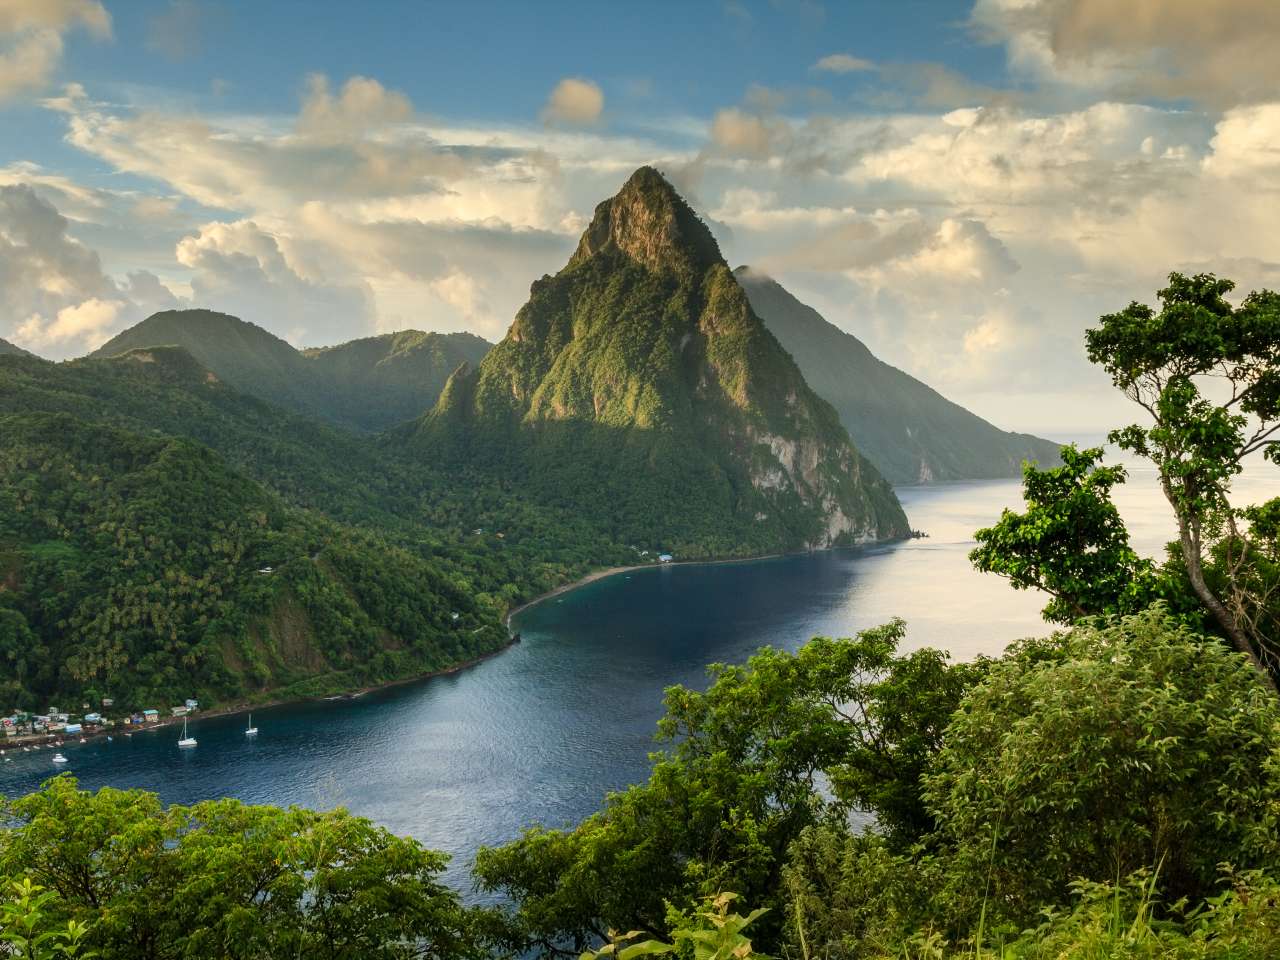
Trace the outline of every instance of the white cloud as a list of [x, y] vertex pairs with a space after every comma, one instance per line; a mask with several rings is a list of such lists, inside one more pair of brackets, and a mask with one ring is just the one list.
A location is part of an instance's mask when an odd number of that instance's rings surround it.
[[193, 304], [223, 311], [256, 323], [300, 344], [322, 344], [369, 334], [376, 328], [370, 294], [362, 284], [336, 284], [311, 275], [291, 253], [288, 239], [272, 234], [248, 220], [229, 223], [211, 223], [177, 245], [177, 261], [193, 271], [191, 282]]
[[567, 77], [561, 80], [552, 91], [542, 112], [543, 122], [586, 125], [598, 122], [604, 110], [604, 96], [599, 86], [586, 78]]
[[729, 155], [744, 156], [758, 159], [767, 157], [781, 148], [789, 133], [788, 125], [782, 120], [755, 115], [736, 108], [720, 110], [714, 117], [710, 131], [712, 142], [721, 150]]
[[813, 69], [820, 71], [838, 73], [862, 72], [875, 70], [876, 66], [872, 61], [845, 53], [840, 53], [824, 56], [815, 63]]
[[[69, 235], [70, 222], [30, 185], [0, 185], [0, 318], [12, 325], [7, 330], [0, 324], [0, 335], [35, 351], [59, 356], [76, 355], [100, 345], [121, 327], [137, 321], [150, 312], [180, 304], [169, 289], [149, 271], [134, 271], [122, 285], [104, 273], [98, 254]], [[63, 195], [74, 197], [77, 191], [63, 185]], [[51, 178], [57, 191], [59, 178]]]
[[335, 98], [321, 78], [313, 78], [294, 129], [273, 129], [229, 120], [151, 111], [125, 112], [75, 97], [58, 106], [69, 111], [68, 142], [121, 170], [163, 181], [205, 206], [234, 211], [286, 210], [298, 203], [318, 199], [363, 201], [383, 196], [436, 192], [448, 183], [502, 157], [502, 151], [479, 148], [464, 152], [440, 145], [420, 126], [398, 131], [394, 124], [411, 113], [407, 99], [366, 78], [353, 78]]
[[1209, 144], [1211, 151], [1204, 161], [1205, 170], [1217, 177], [1251, 177], [1254, 189], [1280, 189], [1280, 103], [1265, 103], [1228, 110], [1216, 126], [1214, 135]]
[[42, 89], [47, 84], [60, 62], [63, 51], [63, 34], [76, 27], [83, 27], [97, 38], [108, 38], [111, 32], [111, 18], [98, 0], [5, 0], [0, 5], [0, 102], [24, 92]]
[[78, 304], [60, 309], [54, 318], [47, 320], [39, 314], [33, 314], [20, 324], [15, 331], [15, 341], [35, 351], [72, 344], [86, 350], [92, 350], [109, 340], [119, 319], [128, 306], [124, 301], [92, 298]]
[[1280, 81], [1280, 62], [1273, 53], [1280, 42], [1280, 5], [1271, 0], [1124, 0], [977, 0], [970, 19], [983, 37], [1006, 45], [1011, 67], [1038, 80], [1130, 98], [1148, 96], [1196, 100], [1224, 107], [1273, 98]]
[[344, 140], [354, 135], [362, 135], [371, 130], [411, 119], [414, 111], [409, 99], [401, 93], [387, 90], [376, 80], [361, 76], [350, 77], [336, 98], [330, 92], [327, 78], [319, 73], [308, 77], [308, 92], [297, 123], [297, 129], [302, 134], [320, 139]]

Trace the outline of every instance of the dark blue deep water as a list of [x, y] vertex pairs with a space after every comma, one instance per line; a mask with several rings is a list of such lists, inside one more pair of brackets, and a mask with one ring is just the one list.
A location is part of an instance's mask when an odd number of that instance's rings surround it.
[[[246, 801], [328, 808], [340, 805], [455, 856], [448, 879], [466, 889], [469, 859], [479, 845], [505, 842], [529, 824], [565, 825], [593, 811], [607, 791], [644, 779], [663, 688], [674, 683], [702, 685], [710, 661], [741, 661], [765, 643], [792, 650], [815, 634], [842, 636], [897, 615], [908, 619], [910, 646], [939, 645], [958, 657], [998, 652], [1012, 639], [1044, 631], [1036, 595], [1012, 592], [1001, 580], [973, 573], [966, 560], [972, 532], [1018, 501], [1018, 484], [1010, 480], [903, 489], [901, 497], [914, 526], [931, 534], [927, 539], [889, 546], [732, 564], [651, 568], [602, 580], [526, 609], [514, 620], [525, 641], [498, 656], [461, 672], [344, 701], [311, 702], [254, 711], [257, 740], [244, 738], [245, 716], [197, 719], [190, 725], [199, 747], [180, 752], [175, 728], [64, 746], [69, 768], [86, 787], [129, 786], [158, 791], [165, 801], [186, 803], [228, 794]], [[0, 764], [0, 793], [11, 796], [29, 791], [54, 772], [50, 751], [12, 755]], [[1144, 544], [1158, 544], [1164, 524], [1159, 506], [1139, 497], [1125, 510]]]

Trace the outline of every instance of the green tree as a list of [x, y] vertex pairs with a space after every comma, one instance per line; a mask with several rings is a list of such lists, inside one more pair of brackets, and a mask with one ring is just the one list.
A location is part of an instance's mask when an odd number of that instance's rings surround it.
[[[609, 797], [602, 811], [570, 831], [534, 828], [512, 844], [478, 853], [475, 870], [481, 889], [505, 894], [515, 902], [508, 938], [514, 949], [573, 954], [607, 938], [608, 929], [637, 930], [650, 937], [662, 936], [668, 904], [690, 909], [699, 898], [730, 888], [771, 911], [759, 935], [776, 941], [783, 918], [781, 874], [791, 843], [808, 827], [859, 808], [878, 815], [895, 841], [905, 846], [932, 825], [920, 799], [920, 779], [964, 690], [985, 671], [985, 664], [950, 666], [936, 650], [896, 655], [905, 628], [897, 621], [849, 640], [813, 639], [794, 655], [766, 647], [742, 666], [712, 666], [713, 684], [704, 694], [678, 686], [668, 690], [660, 734], [670, 749], [656, 755], [649, 782]], [[817, 788], [825, 779], [832, 791]]]
[[1027, 463], [1023, 475], [1024, 514], [1005, 509], [997, 523], [974, 534], [979, 545], [968, 555], [977, 569], [1006, 577], [1016, 589], [1039, 589], [1052, 597], [1044, 610], [1045, 619], [1068, 624], [1082, 617], [1136, 612], [1149, 604], [1160, 591], [1155, 565], [1131, 548], [1128, 532], [1111, 498], [1112, 489], [1126, 479], [1122, 466], [1102, 466], [1102, 448], [1079, 449], [1073, 444], [1061, 448], [1062, 466], [1043, 470]]
[[285, 956], [336, 958], [470, 957], [480, 955], [474, 918], [437, 879], [448, 858], [340, 810], [327, 813], [242, 804], [230, 799], [164, 809], [154, 793], [104, 788], [94, 793], [79, 790], [74, 778], [64, 775], [50, 780], [42, 790], [7, 804], [3, 813], [13, 822], [0, 833], [0, 875], [21, 873], [56, 893], [54, 919], [92, 925], [87, 940], [106, 958], [256, 960]]
[[1204, 645], [1201, 638], [1158, 607], [1102, 625], [1082, 625], [1048, 640], [1028, 641], [992, 666], [986, 680], [970, 689], [945, 734], [944, 745], [926, 779], [925, 799], [939, 826], [929, 844], [943, 878], [937, 896], [960, 926], [974, 922], [985, 905], [989, 915], [1025, 924], [1044, 906], [1066, 903], [1072, 880], [1113, 881], [1143, 867], [1158, 870], [1170, 896], [1198, 902], [1216, 892], [1221, 861], [1244, 867], [1273, 863], [1277, 850], [1267, 825], [1280, 785], [1269, 767], [1280, 745], [1280, 705], [1244, 658], [1221, 645]]
[[[1151, 426], [1132, 425], [1113, 432], [1110, 438], [1123, 448], [1152, 461], [1159, 473], [1161, 489], [1177, 517], [1179, 546], [1188, 582], [1226, 637], [1261, 670], [1277, 664], [1277, 639], [1259, 626], [1253, 612], [1257, 600], [1249, 585], [1253, 544], [1240, 524], [1244, 513], [1230, 502], [1231, 484], [1246, 457], [1261, 450], [1280, 463], [1280, 446], [1272, 439], [1280, 427], [1280, 295], [1267, 290], [1248, 294], [1237, 308], [1224, 299], [1235, 284], [1207, 273], [1188, 277], [1173, 272], [1167, 287], [1159, 291], [1160, 310], [1135, 302], [1122, 311], [1104, 316], [1085, 336], [1089, 359], [1105, 368], [1117, 386], [1152, 419]], [[1215, 541], [1220, 547], [1216, 589], [1205, 563]]]

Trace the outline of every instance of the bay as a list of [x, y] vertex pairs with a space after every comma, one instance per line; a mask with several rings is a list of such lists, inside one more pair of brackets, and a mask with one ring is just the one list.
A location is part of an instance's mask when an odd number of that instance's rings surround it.
[[[193, 719], [196, 750], [178, 750], [174, 727], [64, 746], [68, 769], [87, 789], [106, 785], [154, 790], [167, 802], [187, 803], [227, 795], [249, 802], [329, 808], [342, 806], [454, 856], [446, 879], [467, 892], [469, 863], [478, 846], [510, 840], [529, 824], [569, 825], [597, 809], [605, 793], [644, 780], [664, 688], [674, 683], [705, 687], [707, 662], [739, 662], [766, 644], [793, 651], [813, 635], [845, 636], [898, 615], [908, 621], [908, 647], [937, 646], [960, 658], [999, 653], [1011, 640], [1049, 630], [1038, 615], [1043, 598], [974, 572], [966, 560], [974, 532], [1020, 501], [1017, 480], [903, 488], [899, 493], [910, 519], [928, 538], [890, 545], [734, 563], [652, 567], [606, 578], [531, 606], [513, 619], [524, 640], [500, 655], [458, 673], [343, 700], [303, 702], [253, 712], [258, 737], [244, 737], [244, 715]], [[1154, 554], [1171, 533], [1169, 513], [1140, 469], [1117, 497], [1140, 549]], [[13, 754], [0, 767], [0, 793], [15, 797], [56, 772], [49, 751]], [[1239, 487], [1242, 496], [1273, 495], [1274, 473], [1263, 473]]]

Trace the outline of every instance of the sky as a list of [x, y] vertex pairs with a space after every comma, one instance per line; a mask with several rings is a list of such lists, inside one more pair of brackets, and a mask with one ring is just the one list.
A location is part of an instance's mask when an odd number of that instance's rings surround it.
[[1267, 0], [979, 0], [975, 2], [768, 0], [512, 3], [165, 0], [0, 0], [0, 337], [54, 360], [82, 355], [157, 309], [197, 306], [230, 312], [304, 347], [400, 329], [466, 330], [501, 339], [536, 278], [561, 269], [592, 213], [642, 163], [662, 169], [712, 227], [729, 262], [762, 269], [881, 356], [1003, 427], [1052, 435], [1102, 432], [1131, 416], [1107, 379], [1084, 359], [1083, 331], [1102, 315], [1154, 297], [1170, 270], [1219, 273], [1246, 291], [1280, 284], [1280, 3]]

